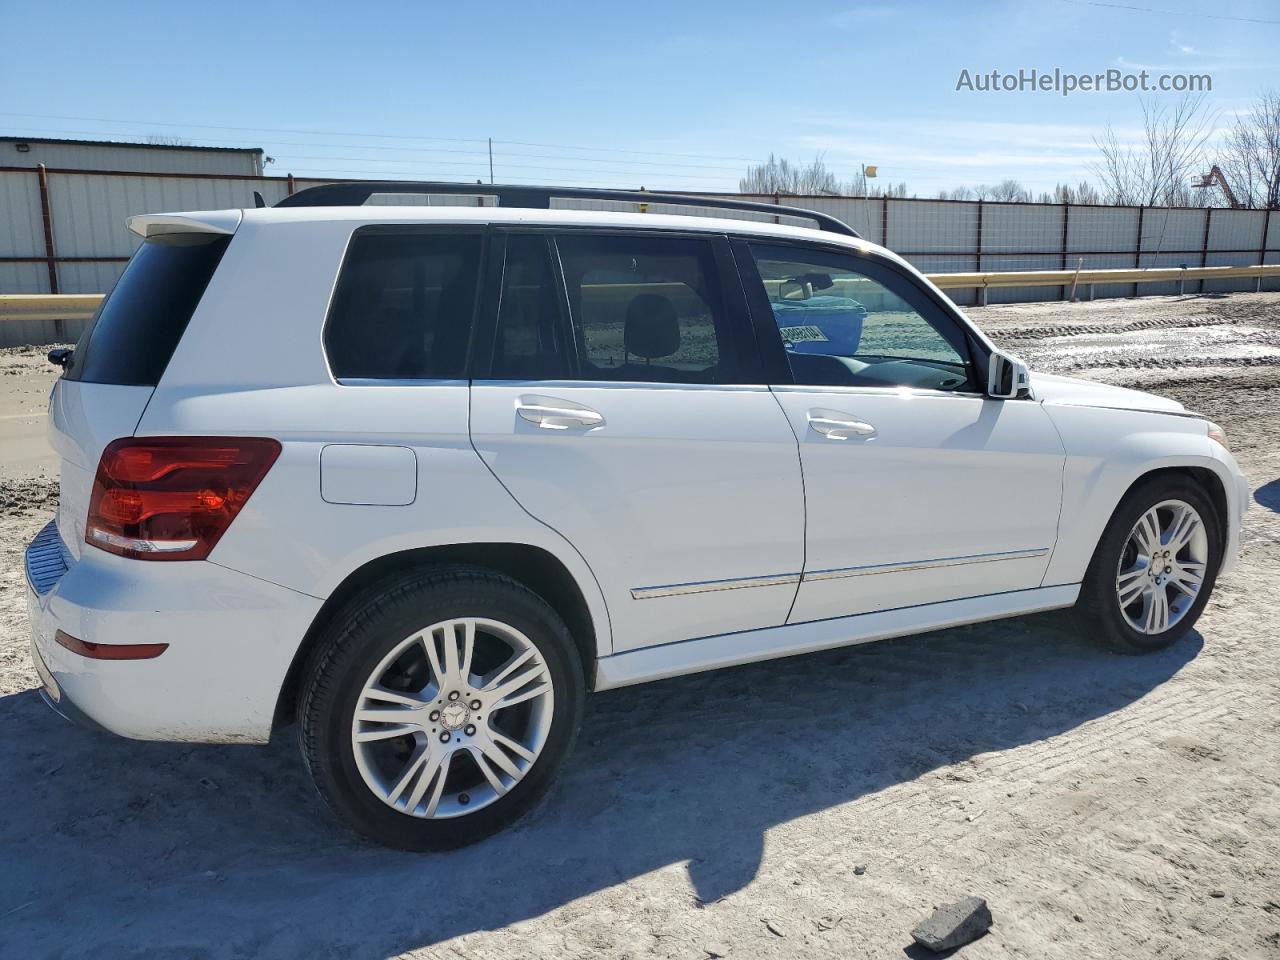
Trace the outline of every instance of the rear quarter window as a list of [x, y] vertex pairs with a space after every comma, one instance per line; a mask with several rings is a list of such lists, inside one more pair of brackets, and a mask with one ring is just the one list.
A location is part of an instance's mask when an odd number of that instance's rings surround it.
[[137, 250], [114, 287], [84, 331], [74, 351], [69, 369], [63, 374], [67, 379], [104, 384], [153, 386], [157, 385], [231, 239], [223, 234], [183, 233], [147, 238]]
[[338, 381], [458, 379], [464, 377], [481, 257], [482, 232], [450, 229], [424, 231], [420, 228], [376, 225], [355, 230], [338, 278], [324, 333], [324, 344], [332, 374]]

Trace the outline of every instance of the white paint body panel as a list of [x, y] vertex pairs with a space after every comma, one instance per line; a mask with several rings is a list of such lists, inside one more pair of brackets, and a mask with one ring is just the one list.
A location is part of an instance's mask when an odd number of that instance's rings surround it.
[[[1039, 587], [1057, 534], [1065, 451], [1042, 406], [1033, 401], [1000, 401], [965, 395], [875, 388], [775, 387], [775, 393], [799, 440], [808, 510], [805, 575], [789, 622], [794, 623]], [[836, 440], [815, 430], [808, 418], [832, 412], [873, 426], [875, 433]], [[891, 564], [923, 565], [892, 572], [865, 573], [862, 569]], [[927, 568], [923, 564], [977, 556], [984, 559]], [[1039, 555], [999, 560], [990, 555], [1038, 553]]]
[[[162, 563], [133, 561], [88, 547], [52, 590], [40, 598], [28, 589], [28, 608], [34, 644], [66, 699], [107, 730], [134, 739], [210, 742], [267, 742], [282, 684], [299, 642], [321, 606], [322, 601], [204, 561]], [[170, 647], [158, 658], [136, 661], [87, 660], [53, 641], [56, 629], [100, 644], [167, 643]]]
[[[74, 562], [57, 586], [31, 603], [34, 642], [67, 695], [102, 725], [130, 737], [211, 740], [264, 740], [287, 671], [323, 601], [364, 564], [406, 551], [459, 544], [521, 545], [547, 551], [581, 589], [600, 656], [597, 686], [610, 686], [1070, 604], [1101, 531], [1120, 497], [1145, 472], [1167, 466], [1200, 466], [1221, 479], [1229, 501], [1228, 562], [1234, 556], [1247, 490], [1233, 459], [1171, 401], [1061, 378], [1031, 377], [1037, 400], [1004, 402], [879, 391], [749, 387], [696, 388], [602, 384], [335, 383], [323, 355], [320, 331], [351, 231], [365, 223], [525, 223], [749, 233], [825, 242], [900, 259], [860, 240], [793, 227], [733, 220], [561, 210], [375, 206], [359, 208], [293, 208], [181, 214], [183, 228], [235, 229], [232, 240], [157, 388], [60, 383], [52, 400], [50, 438], [63, 460], [61, 530]], [[206, 562], [161, 563], [130, 560], [80, 546], [93, 472], [108, 441], [137, 434], [273, 436], [283, 452]], [[800, 573], [1044, 547], [1053, 552], [1021, 559], [799, 582]], [[548, 431], [516, 415], [515, 402], [524, 394], [568, 400], [601, 413], [600, 426]], [[84, 661], [51, 641], [58, 627], [88, 642], [170, 642], [171, 649], [153, 661]], [[806, 424], [810, 408], [849, 412], [876, 426], [873, 440], [821, 440]], [[711, 583], [735, 589], [682, 590]]]
[[88, 506], [98, 463], [105, 447], [114, 440], [133, 433], [153, 393], [153, 388], [144, 386], [123, 386], [81, 382], [59, 378], [51, 394], [48, 433], [49, 443], [60, 458], [60, 483], [58, 524], [64, 542], [74, 557], [79, 557], [83, 548]]
[[1062, 535], [1045, 576], [1045, 583], [1077, 582], [1083, 577], [1097, 543], [1121, 497], [1144, 475], [1169, 466], [1207, 469], [1220, 479], [1227, 502], [1227, 524], [1223, 571], [1233, 567], [1239, 548], [1239, 528], [1248, 493], [1233, 457], [1207, 436], [1206, 421], [1154, 412], [1047, 403], [1044, 407], [1062, 436], [1069, 453], [1064, 478]]
[[[794, 437], [767, 387], [685, 387], [577, 382], [510, 384], [477, 382], [472, 389], [471, 431], [475, 446], [495, 475], [525, 510], [572, 542], [596, 574], [612, 614], [616, 651], [785, 622], [795, 593], [795, 583], [634, 599], [632, 589], [677, 584], [702, 585], [739, 578], [799, 574], [803, 564], [804, 495]], [[599, 426], [552, 429], [524, 420], [515, 408], [535, 392], [599, 413], [605, 419]]]
[[362, 444], [332, 444], [322, 447], [320, 461], [321, 498], [327, 503], [345, 505], [407, 506], [415, 502], [417, 490], [417, 461], [413, 449], [406, 446]]

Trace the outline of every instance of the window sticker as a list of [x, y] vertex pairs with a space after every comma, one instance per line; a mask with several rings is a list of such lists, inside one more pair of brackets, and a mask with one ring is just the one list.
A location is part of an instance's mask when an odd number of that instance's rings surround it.
[[811, 325], [801, 325], [797, 326], [786, 326], [778, 328], [785, 342], [792, 343], [810, 341], [828, 341], [829, 339], [818, 326]]

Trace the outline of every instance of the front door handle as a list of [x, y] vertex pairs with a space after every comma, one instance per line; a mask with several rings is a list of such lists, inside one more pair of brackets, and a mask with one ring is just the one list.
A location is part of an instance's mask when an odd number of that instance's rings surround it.
[[547, 429], [563, 430], [573, 427], [596, 427], [604, 424], [604, 417], [597, 411], [552, 398], [534, 397], [522, 397], [517, 405], [516, 412], [522, 419]]
[[877, 433], [876, 428], [871, 424], [846, 413], [829, 410], [811, 410], [808, 414], [808, 423], [813, 430], [833, 440], [846, 440], [855, 437], [872, 437]]

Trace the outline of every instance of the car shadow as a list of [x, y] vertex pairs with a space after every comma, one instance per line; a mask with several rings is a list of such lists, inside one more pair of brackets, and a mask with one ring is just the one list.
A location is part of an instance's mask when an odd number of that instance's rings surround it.
[[665, 681], [592, 696], [577, 749], [552, 793], [518, 826], [473, 847], [440, 855], [414, 855], [373, 847], [354, 838], [327, 813], [306, 780], [290, 730], [266, 748], [131, 742], [74, 728], [46, 709], [32, 691], [0, 698], [0, 783], [4, 784], [0, 830], [0, 930], [14, 956], [172, 952], [185, 956], [389, 956], [475, 931], [502, 928], [669, 865], [686, 863], [692, 898], [709, 903], [749, 885], [759, 868], [766, 831], [779, 824], [857, 800], [971, 757], [1041, 741], [1133, 703], [1175, 675], [1202, 649], [1198, 633], [1162, 653], [1134, 658], [1111, 655], [1075, 637], [1064, 619], [1043, 617], [992, 623]]
[[1280, 479], [1276, 479], [1261, 486], [1254, 491], [1254, 498], [1257, 503], [1275, 512], [1280, 512]]

